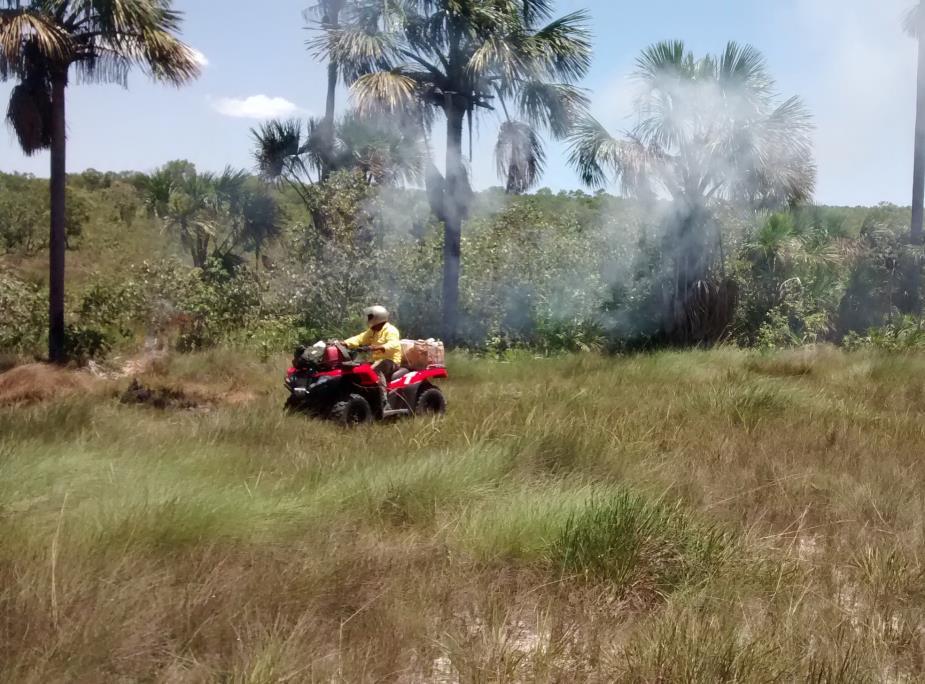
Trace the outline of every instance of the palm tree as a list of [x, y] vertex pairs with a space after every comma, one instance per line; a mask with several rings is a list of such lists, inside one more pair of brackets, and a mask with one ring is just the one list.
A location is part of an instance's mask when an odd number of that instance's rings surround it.
[[424, 166], [425, 152], [419, 130], [407, 121], [396, 117], [383, 117], [370, 118], [351, 112], [342, 117], [335, 127], [335, 140], [332, 158], [334, 169], [354, 169], [360, 171], [369, 185], [397, 186], [418, 181]]
[[[319, 149], [322, 153], [333, 150], [336, 140], [335, 123], [336, 91], [341, 78], [342, 65], [335, 59], [331, 57], [327, 47], [339, 34], [342, 30], [375, 30], [377, 25], [382, 6], [381, 0], [317, 0], [316, 4], [308, 8], [304, 13], [305, 20], [320, 30], [320, 35], [308, 41], [307, 46], [318, 55], [328, 56], [325, 115], [319, 124], [321, 142], [326, 143]], [[321, 174], [323, 180], [335, 169], [335, 162], [323, 154]]]
[[545, 153], [542, 142], [534, 129], [524, 122], [506, 120], [500, 128], [495, 150], [496, 163], [498, 175], [506, 182], [506, 193], [511, 194], [522, 194], [534, 186], [542, 175], [545, 163]]
[[169, 0], [0, 0], [0, 80], [16, 79], [20, 83], [12, 90], [7, 116], [25, 153], [29, 155], [45, 149], [51, 149], [50, 189], [51, 197], [49, 306], [49, 360], [57, 364], [65, 361], [64, 279], [65, 273], [66, 91], [72, 66], [79, 80], [86, 82], [126, 84], [131, 66], [139, 66], [155, 79], [179, 85], [198, 76], [199, 68], [195, 53], [176, 37], [181, 25], [181, 13], [172, 9]]
[[162, 221], [166, 230], [175, 234], [190, 254], [194, 267], [204, 268], [211, 257], [230, 262], [236, 251], [242, 248], [255, 251], [258, 261], [263, 247], [278, 235], [281, 229], [281, 218], [278, 203], [255, 178], [249, 177], [245, 171], [226, 168], [221, 174], [199, 173], [189, 162], [171, 162], [143, 179], [143, 199], [148, 213]]
[[310, 119], [306, 132], [300, 119], [271, 120], [250, 131], [255, 144], [254, 156], [258, 172], [265, 180], [281, 185], [285, 183], [293, 189], [309, 210], [313, 207], [309, 187], [314, 184], [313, 171], [318, 171], [319, 161], [317, 155], [312, 153], [315, 144], [314, 133], [317, 129], [317, 123]]
[[[909, 35], [917, 40], [918, 48], [917, 101], [914, 146], [914, 159], [910, 242], [915, 246], [923, 245], [923, 219], [925, 219], [925, 3], [919, 2], [909, 10], [904, 22], [904, 28]], [[920, 292], [921, 268], [919, 263], [913, 263], [907, 277], [907, 287], [908, 311], [918, 314], [921, 310]]]
[[326, 218], [317, 205], [311, 188], [322, 180], [326, 171], [359, 170], [369, 184], [393, 186], [418, 179], [423, 167], [424, 152], [418, 131], [398, 117], [370, 118], [351, 112], [334, 122], [333, 139], [329, 138], [324, 122], [310, 118], [305, 126], [300, 120], [272, 120], [251, 131], [255, 145], [254, 157], [261, 177], [268, 182], [289, 186], [297, 194], [311, 214], [316, 230], [329, 238]]
[[[385, 3], [383, 30], [342, 32], [329, 44], [329, 55], [358, 75], [351, 87], [360, 112], [403, 111], [418, 118], [426, 129], [437, 111], [445, 116], [447, 129], [445, 175], [432, 168], [427, 175], [428, 193], [434, 213], [444, 224], [444, 259], [443, 312], [446, 337], [452, 342], [457, 332], [462, 223], [468, 213], [471, 191], [463, 156], [463, 129], [468, 119], [470, 135], [474, 116], [499, 106], [516, 109], [521, 118], [536, 129], [546, 129], [556, 137], [564, 137], [575, 117], [586, 107], [586, 98], [574, 85], [589, 69], [591, 50], [585, 12], [576, 12], [551, 21], [552, 0], [403, 0]], [[499, 160], [505, 163], [512, 189], [522, 188], [532, 182], [542, 165], [535, 139], [522, 135], [522, 129], [509, 126], [503, 129], [504, 140], [499, 147]]]
[[637, 104], [638, 124], [629, 136], [613, 138], [599, 122], [589, 116], [577, 124], [571, 136], [570, 161], [586, 184], [602, 188], [611, 173], [626, 194], [650, 200], [666, 197], [674, 202], [665, 242], [671, 261], [672, 282], [667, 289], [665, 332], [679, 342], [701, 342], [724, 331], [722, 322], [714, 316], [709, 299], [715, 298], [727, 312], [732, 292], [710, 277], [713, 266], [722, 263], [722, 237], [711, 210], [724, 201], [759, 209], [798, 203], [810, 197], [816, 183], [810, 136], [812, 120], [798, 97], [779, 102], [763, 56], [752, 47], [729, 43], [722, 55], [696, 59], [681, 42], [663, 42], [647, 48], [636, 63], [640, 94]]

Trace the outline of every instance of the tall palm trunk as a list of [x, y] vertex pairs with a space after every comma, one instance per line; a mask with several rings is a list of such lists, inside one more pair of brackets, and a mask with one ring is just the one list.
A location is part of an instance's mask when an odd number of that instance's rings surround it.
[[65, 100], [67, 81], [67, 72], [54, 74], [52, 81], [51, 144], [50, 192], [49, 290], [49, 361], [60, 364], [66, 362], [64, 305], [65, 285], [66, 223], [66, 116]]
[[[328, 63], [327, 76], [327, 87], [325, 117], [323, 121], [325, 146], [321, 176], [321, 180], [326, 180], [333, 171], [333, 154], [335, 138], [334, 122], [336, 102], [336, 91], [339, 73], [338, 63], [332, 60]], [[324, 21], [327, 26], [334, 30], [339, 29], [339, 8], [335, 2], [334, 7], [330, 7]]]
[[[910, 240], [913, 245], [921, 245], [923, 241], [923, 219], [925, 219], [925, 31], [919, 29], [918, 35], [917, 111], [916, 116], [914, 148], [912, 215]], [[914, 262], [910, 267], [907, 282], [909, 311], [919, 313], [921, 309], [920, 292], [920, 266]]]
[[458, 332], [459, 306], [459, 288], [461, 249], [461, 228], [466, 206], [468, 185], [462, 157], [462, 137], [465, 112], [453, 102], [449, 102], [446, 111], [447, 125], [446, 178], [444, 201], [444, 257], [443, 312], [444, 334], [447, 341], [451, 343], [455, 341]]
[[336, 89], [338, 77], [338, 66], [334, 61], [328, 64], [327, 96], [325, 116], [322, 123], [324, 144], [322, 154], [322, 166], [320, 175], [322, 181], [326, 180], [334, 170], [333, 154], [335, 141], [334, 121], [336, 98]]
[[339, 71], [337, 63], [332, 61], [328, 65], [327, 95], [326, 100], [325, 123], [333, 129], [334, 118], [335, 114], [336, 96], [336, 90], [338, 79], [338, 75]]

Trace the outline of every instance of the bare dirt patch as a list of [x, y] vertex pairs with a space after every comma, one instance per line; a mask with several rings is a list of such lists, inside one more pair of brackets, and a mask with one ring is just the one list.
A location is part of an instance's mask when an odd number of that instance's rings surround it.
[[97, 390], [100, 386], [100, 381], [84, 371], [60, 368], [44, 364], [30, 364], [16, 367], [0, 374], [0, 406], [37, 403], [64, 398], [75, 394]]
[[178, 383], [170, 385], [147, 385], [134, 378], [128, 388], [121, 394], [120, 401], [124, 404], [143, 405], [161, 409], [188, 410], [198, 410], [207, 411], [218, 406], [239, 406], [251, 402], [256, 396], [251, 392], [238, 388], [225, 391], [198, 383]]
[[131, 384], [121, 396], [120, 401], [125, 404], [144, 405], [159, 409], [176, 409], [187, 410], [209, 408], [211, 404], [202, 397], [189, 394], [182, 389], [170, 387], [148, 387], [139, 382], [137, 378], [132, 380]]

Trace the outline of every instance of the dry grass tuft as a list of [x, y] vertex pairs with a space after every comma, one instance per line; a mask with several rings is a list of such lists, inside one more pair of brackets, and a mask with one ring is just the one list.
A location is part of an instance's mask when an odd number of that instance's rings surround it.
[[542, 360], [514, 356], [506, 363], [458, 357], [451, 359], [450, 412], [444, 420], [395, 422], [350, 432], [282, 412], [282, 357], [265, 364], [227, 350], [158, 360], [138, 377], [146, 388], [176, 390], [209, 404], [210, 411], [146, 411], [118, 402], [129, 379], [105, 382], [80, 373], [28, 367], [0, 376], [0, 387], [44, 398], [0, 405], [0, 681], [159, 681], [510, 682], [917, 681], [925, 678], [925, 508], [921, 492], [925, 489], [925, 359], [828, 351], [767, 355], [723, 350], [611, 358], [588, 355]]
[[43, 364], [30, 364], [15, 367], [0, 374], [0, 406], [40, 403], [64, 398], [77, 394], [83, 394], [99, 390], [102, 383], [86, 372], [60, 368]]

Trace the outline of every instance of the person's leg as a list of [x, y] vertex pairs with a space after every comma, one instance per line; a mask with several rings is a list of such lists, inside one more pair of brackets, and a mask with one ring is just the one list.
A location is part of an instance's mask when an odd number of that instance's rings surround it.
[[373, 369], [378, 373], [382, 384], [387, 384], [391, 379], [391, 377], [397, 369], [397, 365], [392, 361], [387, 359], [378, 361], [373, 364]]
[[378, 361], [373, 364], [373, 369], [377, 372], [379, 377], [380, 393], [382, 404], [384, 410], [388, 408], [388, 382], [397, 369], [396, 364], [392, 361], [387, 359]]

